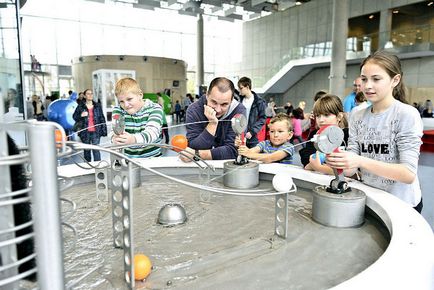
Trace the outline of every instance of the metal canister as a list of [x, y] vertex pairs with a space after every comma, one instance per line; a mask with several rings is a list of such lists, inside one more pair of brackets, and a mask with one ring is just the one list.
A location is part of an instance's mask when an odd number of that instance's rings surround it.
[[331, 193], [326, 191], [326, 186], [317, 186], [313, 191], [312, 214], [312, 218], [317, 222], [326, 226], [336, 227], [340, 228], [355, 227], [360, 226], [364, 221], [364, 217], [366, 200], [366, 196], [364, 192], [360, 190], [352, 188], [350, 191], [340, 194]]
[[251, 162], [241, 165], [236, 164], [234, 161], [228, 161], [224, 163], [224, 171], [223, 182], [225, 186], [233, 188], [242, 189], [248, 189], [253, 188], [259, 185], [259, 163]]

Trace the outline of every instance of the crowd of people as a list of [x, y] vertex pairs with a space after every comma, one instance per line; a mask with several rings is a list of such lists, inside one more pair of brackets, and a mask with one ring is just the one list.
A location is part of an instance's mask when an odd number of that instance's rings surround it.
[[[423, 127], [420, 115], [432, 117], [432, 103], [428, 100], [422, 113], [407, 103], [400, 61], [395, 55], [380, 51], [365, 58], [360, 67], [360, 75], [354, 81], [353, 91], [344, 98], [322, 91], [317, 92], [313, 97], [314, 103], [312, 112], [305, 112], [306, 103], [302, 100], [295, 109], [290, 102], [278, 108], [272, 98], [267, 102], [252, 90], [252, 81], [247, 77], [240, 78], [236, 87], [232, 81], [224, 77], [218, 77], [212, 80], [205, 94], [195, 99], [190, 93], [173, 105], [174, 123], [185, 122], [188, 145], [179, 156], [181, 161], [190, 162], [196, 159], [213, 160], [236, 159], [239, 155], [266, 163], [274, 162], [293, 164], [294, 154], [299, 153], [303, 169], [332, 175], [334, 169], [342, 169], [347, 177], [361, 176], [361, 180], [368, 185], [382, 189], [398, 197], [420, 212], [423, 205], [417, 174], [417, 168]], [[76, 122], [82, 124], [79, 133], [82, 143], [99, 144], [101, 137], [109, 135], [111, 142], [118, 145], [131, 145], [122, 149], [128, 157], [150, 158], [163, 155], [161, 147], [153, 144], [169, 143], [168, 125], [160, 96], [157, 103], [143, 98], [143, 92], [136, 80], [124, 77], [116, 83], [115, 94], [119, 105], [113, 109], [112, 116], [114, 120], [121, 118], [125, 120], [125, 129], [121, 132], [107, 132], [106, 121], [100, 103], [95, 101], [91, 89], [86, 90], [77, 97], [78, 105], [73, 117]], [[344, 131], [344, 140], [339, 151], [324, 156], [309, 142], [324, 126], [339, 126]], [[245, 131], [240, 134], [235, 133], [231, 125], [231, 119], [240, 114], [245, 116], [247, 123]], [[43, 120], [45, 107], [40, 98], [36, 97], [32, 99], [35, 118]], [[93, 150], [94, 161], [100, 160], [101, 156], [97, 150]], [[87, 161], [91, 161], [91, 152], [85, 149], [84, 156]]]
[[[201, 101], [187, 110], [187, 122], [209, 121], [187, 126], [188, 152], [203, 159], [221, 159], [236, 158], [237, 154], [267, 163], [272, 162], [291, 163], [296, 150], [292, 144], [296, 140], [302, 147], [299, 152], [304, 169], [330, 174], [336, 169], [343, 170], [346, 176], [359, 178], [368, 185], [385, 190], [399, 198], [421, 212], [423, 204], [422, 197], [417, 175], [417, 168], [423, 127], [419, 112], [406, 102], [406, 91], [403, 81], [400, 60], [394, 55], [380, 51], [365, 58], [360, 67], [360, 76], [355, 79], [352, 93], [343, 100], [338, 96], [321, 91], [314, 96], [313, 113], [305, 113], [305, 102], [300, 102], [299, 107], [294, 109], [290, 102], [284, 105], [285, 113], [276, 115], [274, 100], [267, 104], [258, 100], [251, 90], [251, 83], [248, 78], [241, 78], [238, 84], [240, 101], [236, 100], [234, 86], [230, 80], [223, 78], [216, 78], [211, 84], [206, 96], [202, 97]], [[342, 128], [345, 137], [341, 149], [324, 157], [309, 142], [304, 146], [301, 123], [302, 119], [310, 119], [309, 140], [321, 127], [333, 125]], [[237, 136], [225, 121], [238, 113], [244, 113], [248, 121], [248, 126], [244, 134]], [[259, 132], [255, 130], [254, 124], [268, 124], [269, 139], [259, 142], [251, 137]], [[188, 162], [192, 160], [182, 156], [181, 160]], [[259, 113], [258, 108], [264, 111]]]

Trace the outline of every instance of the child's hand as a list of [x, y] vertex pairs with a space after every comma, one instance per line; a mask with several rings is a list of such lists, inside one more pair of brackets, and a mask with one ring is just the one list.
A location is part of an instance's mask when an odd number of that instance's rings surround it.
[[[317, 152], [311, 155], [309, 159], [310, 168], [316, 171], [318, 171], [322, 164], [321, 161], [320, 154], [317, 150]], [[314, 157], [315, 154], [315, 159]]]
[[248, 157], [247, 154], [248, 156], [249, 148], [245, 145], [240, 145], [238, 151], [239, 154], [244, 156]]
[[134, 135], [131, 134], [126, 132], [121, 133], [123, 134], [118, 135], [114, 135], [113, 139], [113, 143], [119, 145], [132, 144], [136, 143], [136, 139]]

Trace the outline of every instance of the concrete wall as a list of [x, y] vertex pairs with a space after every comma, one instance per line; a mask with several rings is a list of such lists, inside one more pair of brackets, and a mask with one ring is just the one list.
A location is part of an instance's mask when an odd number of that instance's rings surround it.
[[[243, 27], [243, 54], [242, 62], [239, 66], [239, 76], [248, 76], [254, 79], [264, 78], [273, 67], [278, 67], [283, 58], [298, 48], [308, 44], [325, 42], [331, 40], [332, 18], [332, 12], [333, 0], [323, 0], [321, 1], [312, 1], [269, 16], [245, 23]], [[429, 74], [432, 74], [433, 57], [419, 59], [407, 60], [403, 61], [403, 68], [405, 75], [405, 80], [409, 88], [410, 102], [423, 101], [434, 93], [433, 82], [429, 82]], [[295, 85], [282, 95], [273, 96], [278, 105], [282, 105], [290, 100], [295, 107], [301, 99], [307, 102], [307, 108], [311, 108], [313, 104], [313, 95], [319, 90], [328, 91], [329, 83], [328, 77], [330, 68], [328, 67], [316, 69], [305, 76]], [[390, 0], [386, 1], [368, 0], [350, 0], [349, 18], [382, 11], [392, 8], [420, 2], [420, 0]], [[352, 90], [352, 81], [359, 73], [358, 65], [347, 66], [346, 94]]]
[[[401, 60], [403, 72], [404, 72], [403, 81], [408, 90], [408, 99], [409, 103], [418, 102], [425, 102], [427, 99], [434, 100], [434, 88], [433, 84], [434, 68], [434, 56], [420, 58]], [[313, 97], [316, 92], [320, 90], [328, 91], [328, 83], [329, 67], [324, 67], [312, 71], [304, 77], [295, 85], [281, 96], [275, 96], [274, 99], [279, 106], [289, 101], [296, 107], [299, 101], [306, 101], [306, 111], [310, 111], [313, 106]], [[346, 95], [351, 91], [353, 79], [360, 74], [359, 65], [352, 65], [347, 66]], [[342, 99], [346, 96], [340, 96]]]
[[[331, 41], [332, 31], [332, 22], [333, 0], [322, 0], [320, 1], [311, 1], [302, 5], [293, 7], [284, 11], [244, 23], [243, 28], [242, 53], [242, 60], [241, 64], [229, 64], [227, 69], [223, 74], [232, 69], [232, 74], [240, 76], [248, 76], [254, 80], [258, 80], [269, 77], [268, 76], [273, 67], [282, 67], [281, 62], [284, 61], [285, 55], [292, 53], [298, 48], [310, 44]], [[382, 11], [392, 8], [425, 1], [415, 0], [350, 0], [349, 17], [354, 17]]]
[[[172, 95], [171, 95], [173, 103], [177, 100], [181, 100], [181, 97], [186, 95], [186, 63], [180, 60], [158, 57], [147, 57], [145, 61], [143, 56], [124, 56], [123, 60], [120, 60], [120, 56], [116, 55], [105, 55], [99, 56], [98, 62], [95, 55], [91, 56], [84, 56], [80, 58], [74, 58], [72, 66], [72, 74], [75, 81], [76, 91], [82, 91], [88, 88], [92, 88], [92, 72], [96, 70], [103, 69], [134, 70], [136, 73], [136, 79], [145, 93], [155, 93], [167, 89], [171, 89]], [[173, 80], [179, 81], [179, 87], [173, 87]]]

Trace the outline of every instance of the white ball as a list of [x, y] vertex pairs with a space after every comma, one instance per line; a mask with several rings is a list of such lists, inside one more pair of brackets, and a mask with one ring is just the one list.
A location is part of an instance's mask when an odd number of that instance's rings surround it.
[[289, 192], [293, 186], [293, 181], [291, 176], [289, 176], [289, 174], [282, 173], [278, 173], [273, 177], [272, 184], [274, 188], [277, 192]]

